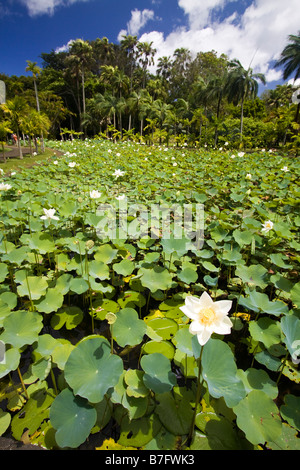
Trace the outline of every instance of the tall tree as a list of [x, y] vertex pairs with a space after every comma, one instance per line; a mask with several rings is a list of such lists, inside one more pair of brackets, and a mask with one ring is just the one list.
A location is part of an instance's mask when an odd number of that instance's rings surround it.
[[[32, 62], [28, 60], [27, 59], [27, 64], [26, 71], [28, 71], [32, 73], [33, 77], [34, 87], [36, 100], [37, 112], [40, 113], [40, 106], [38, 93], [37, 86], [37, 78], [38, 76], [41, 72], [41, 68], [37, 66], [37, 62]], [[44, 144], [43, 131], [41, 131], [41, 149], [43, 153], [45, 151]]]
[[226, 83], [225, 90], [227, 92], [228, 100], [236, 105], [241, 102], [240, 132], [240, 139], [242, 142], [243, 134], [243, 112], [245, 99], [252, 99], [256, 97], [258, 92], [258, 79], [265, 85], [266, 81], [264, 74], [258, 73], [254, 74], [252, 68], [244, 69], [239, 60], [236, 59], [230, 63], [229, 62], [230, 69], [228, 74], [228, 78]]
[[[300, 78], [300, 30], [297, 35], [289, 35], [288, 38], [290, 42], [285, 47], [281, 53], [280, 59], [276, 62], [275, 67], [279, 67], [283, 66], [283, 79], [286, 80], [292, 75], [294, 75], [294, 81]], [[300, 107], [300, 103], [298, 103], [295, 119], [296, 123], [299, 115]]]
[[156, 49], [152, 47], [153, 42], [140, 42], [137, 44], [137, 48], [139, 52], [139, 61], [142, 67], [143, 73], [143, 88], [147, 87], [146, 86], [146, 83], [147, 67], [154, 64], [154, 56], [156, 52]]
[[12, 100], [8, 100], [6, 103], [1, 105], [2, 110], [3, 109], [4, 113], [8, 115], [10, 120], [11, 126], [17, 134], [19, 153], [20, 159], [23, 159], [23, 155], [21, 146], [20, 141], [20, 133], [22, 129], [22, 121], [28, 109], [27, 101], [21, 96], [16, 95]]
[[84, 116], [86, 109], [85, 86], [85, 72], [92, 59], [92, 47], [88, 42], [81, 39], [76, 39], [78, 40], [73, 41], [70, 47], [69, 54], [69, 60], [72, 60], [78, 65], [81, 77], [82, 91], [82, 112]]

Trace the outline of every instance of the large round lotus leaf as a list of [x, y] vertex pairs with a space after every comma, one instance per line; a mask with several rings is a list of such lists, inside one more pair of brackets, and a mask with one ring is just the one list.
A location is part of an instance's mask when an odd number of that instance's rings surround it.
[[180, 256], [182, 256], [188, 251], [191, 244], [191, 240], [182, 237], [182, 238], [175, 239], [177, 238], [163, 238], [161, 243], [164, 252], [170, 254], [175, 252]]
[[53, 252], [55, 249], [55, 245], [50, 234], [42, 233], [38, 232], [28, 237], [27, 242], [29, 246], [32, 250], [36, 250], [43, 254]]
[[172, 343], [168, 341], [157, 341], [151, 340], [153, 341], [149, 341], [144, 345], [143, 349], [143, 353], [147, 354], [151, 354], [157, 352], [161, 353], [165, 356], [170, 360], [172, 360], [174, 356], [175, 352], [175, 349]]
[[218, 398], [223, 397], [228, 407], [235, 406], [246, 394], [242, 381], [237, 377], [237, 368], [235, 363], [233, 354], [229, 346], [221, 340], [213, 339], [211, 338], [204, 346], [202, 358], [202, 374], [208, 386], [209, 392], [214, 398]]
[[125, 382], [127, 386], [126, 392], [128, 396], [137, 397], [135, 398], [143, 397], [147, 396], [149, 393], [149, 389], [144, 386], [143, 380], [144, 372], [136, 369], [130, 369], [126, 371], [124, 378]]
[[172, 338], [176, 333], [178, 329], [178, 325], [173, 319], [169, 318], [161, 318], [157, 317], [159, 318], [154, 318], [152, 319], [147, 323], [149, 327], [151, 327], [163, 340], [167, 340]]
[[108, 264], [117, 256], [118, 250], [113, 248], [112, 247], [112, 246], [108, 244], [105, 244], [100, 246], [94, 254], [94, 258], [98, 261], [102, 261], [103, 263]]
[[139, 319], [137, 313], [134, 309], [130, 308], [124, 308], [117, 313], [117, 319], [113, 327], [113, 334], [114, 338], [119, 345], [119, 346], [124, 347], [127, 345], [133, 346], [140, 343], [146, 333], [147, 327], [144, 321]]
[[58, 330], [64, 326], [69, 330], [75, 328], [79, 324], [80, 324], [83, 318], [83, 311], [79, 307], [75, 306], [69, 307], [63, 307], [58, 310], [51, 318], [51, 325], [54, 329]]
[[239, 303], [249, 309], [255, 312], [259, 312], [268, 313], [276, 316], [280, 316], [282, 314], [288, 314], [288, 306], [284, 302], [280, 301], [270, 301], [266, 294], [255, 291], [251, 291], [248, 298], [241, 297]]
[[95, 408], [88, 404], [86, 400], [80, 397], [75, 397], [70, 389], [64, 389], [55, 399], [50, 409], [50, 419], [51, 423], [56, 430], [55, 439], [59, 447], [63, 448], [65, 447], [76, 448], [82, 444], [86, 440], [89, 435], [91, 430], [95, 423], [97, 418], [97, 413]]
[[172, 274], [165, 268], [158, 266], [148, 268], [140, 268], [137, 275], [141, 275], [141, 282], [143, 286], [148, 288], [152, 292], [159, 290], [166, 290], [171, 287], [172, 281]]
[[135, 269], [135, 265], [133, 261], [131, 261], [128, 259], [124, 259], [119, 263], [115, 263], [113, 266], [114, 271], [118, 274], [125, 276], [131, 275], [134, 269]]
[[280, 343], [281, 339], [281, 330], [278, 322], [267, 317], [260, 317], [257, 321], [253, 321], [249, 322], [249, 330], [251, 335], [254, 340], [262, 342], [267, 348], [271, 347], [272, 345]]
[[300, 282], [296, 283], [291, 290], [290, 295], [291, 293], [291, 299], [294, 305], [298, 308], [300, 308]]
[[10, 372], [16, 370], [19, 365], [20, 359], [20, 353], [18, 349], [12, 348], [5, 352], [4, 360], [0, 362], [0, 379], [5, 376]]
[[247, 283], [252, 286], [258, 286], [262, 288], [262, 289], [266, 287], [267, 285], [265, 280], [266, 278], [267, 273], [267, 269], [262, 266], [263, 265], [257, 264], [259, 265], [252, 265], [248, 267], [244, 265], [239, 265], [236, 269], [236, 275], [241, 278], [244, 283]]
[[176, 435], [181, 435], [188, 434], [192, 422], [193, 412], [192, 408], [189, 402], [181, 397], [174, 396], [169, 392], [157, 396], [159, 403], [156, 409], [156, 411], [161, 421], [164, 425], [168, 431]]
[[30, 248], [26, 246], [22, 246], [19, 248], [17, 248], [13, 250], [9, 253], [2, 256], [2, 260], [4, 261], [8, 261], [17, 265], [20, 266], [25, 259], [26, 259], [27, 255], [30, 250]]
[[89, 271], [89, 275], [97, 279], [103, 280], [108, 279], [109, 279], [110, 275], [109, 272], [109, 268], [106, 264], [102, 262], [97, 260], [92, 260], [94, 261], [89, 262], [88, 267]]
[[237, 425], [245, 434], [247, 439], [254, 445], [263, 444], [268, 441], [276, 440], [280, 435], [282, 431], [281, 418], [280, 420], [278, 409], [272, 399], [263, 392], [255, 390], [246, 395], [248, 396], [232, 409], [237, 416]]
[[281, 416], [293, 427], [300, 431], [300, 397], [299, 397], [292, 395], [286, 395], [284, 399], [285, 403], [280, 409]]
[[293, 359], [298, 360], [300, 355], [300, 322], [299, 318], [294, 315], [288, 315], [281, 318], [281, 327], [283, 332], [285, 336], [285, 343]]
[[37, 300], [41, 298], [45, 293], [48, 287], [48, 284], [45, 278], [34, 276], [29, 276], [23, 280], [21, 285], [17, 286], [17, 291], [20, 296], [27, 296], [33, 300]]
[[5, 279], [8, 274], [8, 269], [6, 264], [4, 263], [0, 263], [0, 283], [2, 283]]
[[43, 326], [42, 320], [42, 316], [36, 312], [24, 311], [15, 311], [10, 314], [3, 322], [4, 331], [0, 338], [3, 342], [11, 345], [16, 348], [20, 348], [26, 345], [30, 345], [38, 339], [38, 335], [41, 330]]
[[120, 425], [120, 436], [118, 442], [119, 444], [127, 447], [131, 446], [138, 447], [143, 447], [157, 435], [160, 430], [162, 426], [161, 422], [155, 413], [151, 415], [137, 419], [130, 420], [128, 416], [123, 416]]
[[186, 267], [186, 268], [180, 271], [177, 275], [178, 279], [183, 282], [187, 284], [193, 283], [197, 281], [198, 277], [197, 271], [196, 273], [195, 270], [188, 267]]
[[118, 382], [119, 378], [123, 371], [123, 364], [121, 358], [115, 355], [111, 355], [109, 342], [105, 339], [101, 337], [89, 337], [78, 344], [71, 353], [65, 365], [65, 379], [76, 395], [79, 395], [86, 398], [92, 403], [96, 403], [102, 400], [108, 389], [114, 387]]
[[193, 356], [192, 341], [193, 335], [189, 332], [189, 328], [187, 327], [181, 327], [176, 333], [173, 338], [172, 341], [175, 345], [177, 349], [178, 349], [189, 356]]
[[2, 436], [8, 428], [10, 424], [11, 420], [11, 416], [10, 413], [6, 412], [1, 409], [0, 410], [0, 436]]
[[54, 287], [56, 288], [48, 288], [45, 297], [42, 298], [35, 302], [35, 306], [38, 312], [49, 313], [56, 311], [62, 306], [64, 298], [58, 287]]
[[171, 370], [171, 366], [170, 362], [163, 354], [159, 353], [155, 353], [142, 357], [141, 362], [141, 366], [145, 373], [143, 379], [145, 386], [157, 393], [163, 393], [171, 390], [176, 383], [176, 378], [175, 374]]
[[238, 375], [242, 380], [247, 393], [253, 390], [259, 390], [263, 391], [269, 396], [274, 399], [278, 396], [278, 389], [275, 382], [272, 380], [270, 378], [266, 371], [259, 369], [250, 368], [245, 371], [241, 369], [238, 370]]
[[77, 278], [73, 278], [70, 282], [70, 290], [78, 294], [79, 295], [85, 292], [89, 289], [89, 286], [87, 281], [80, 277], [75, 277]]

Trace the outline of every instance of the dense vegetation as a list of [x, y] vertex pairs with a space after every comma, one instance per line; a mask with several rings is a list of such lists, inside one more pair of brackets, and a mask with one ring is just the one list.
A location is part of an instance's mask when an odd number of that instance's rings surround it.
[[[50, 449], [79, 447], [91, 433], [97, 437], [95, 446], [104, 449], [298, 449], [299, 413], [299, 340], [300, 336], [299, 301], [299, 160], [271, 152], [213, 151], [181, 148], [151, 147], [134, 143], [115, 143], [102, 139], [46, 142], [55, 151], [64, 152], [36, 166], [5, 177], [1, 185], [0, 295], [0, 344], [6, 344], [6, 361], [0, 364], [0, 433], [11, 432], [15, 439], [36, 443]], [[199, 297], [205, 292], [215, 301], [231, 302], [229, 317], [233, 325], [229, 335], [213, 334], [200, 353], [197, 337], [189, 333], [189, 319], [181, 310], [188, 295]], [[151, 221], [144, 211], [155, 203], [162, 211], [179, 206], [204, 204], [204, 237], [198, 248], [187, 235], [175, 238], [175, 219], [171, 219], [170, 238], [161, 236], [162, 224], [150, 238]], [[104, 232], [114, 213], [118, 214], [117, 227], [126, 228], [126, 238]], [[125, 195], [132, 210], [120, 216]], [[200, 394], [196, 394], [198, 365], [202, 371]], [[103, 204], [111, 210], [103, 216]]]
[[[19, 142], [27, 135], [30, 143], [37, 138], [48, 153], [30, 169], [18, 159], [19, 167], [0, 166], [0, 434], [51, 450], [81, 448], [93, 435], [96, 449], [173, 450], [299, 450], [300, 413], [299, 378], [300, 347], [299, 217], [299, 159], [295, 157], [298, 141], [298, 103], [291, 104], [292, 87], [285, 85], [256, 98], [259, 76], [212, 52], [191, 58], [187, 50], [175, 51], [173, 59], [161, 58], [155, 77], [146, 72], [152, 54], [151, 45], [140, 44], [129, 36], [118, 46], [109, 44], [106, 39], [88, 42], [76, 41], [66, 53], [43, 54], [43, 71], [28, 61], [33, 77], [6, 77], [7, 101], [1, 107], [0, 137], [3, 147], [10, 132], [16, 132]], [[286, 74], [300, 75], [298, 48], [285, 48], [280, 60]], [[291, 37], [291, 44], [297, 46], [300, 37]]]
[[[224, 55], [218, 56], [215, 51], [199, 53], [193, 58], [189, 50], [183, 48], [175, 50], [173, 56], [159, 58], [155, 75], [148, 72], [155, 52], [151, 43], [138, 42], [137, 37], [127, 36], [118, 44], [111, 43], [105, 38], [89, 41], [77, 40], [72, 42], [67, 52], [42, 53], [43, 65], [41, 69], [29, 60], [26, 70], [32, 72], [32, 76], [8, 77], [0, 73], [0, 79], [5, 81], [7, 88], [7, 105], [2, 114], [7, 129], [12, 127], [14, 132], [31, 136], [49, 133], [51, 138], [98, 135], [116, 139], [179, 144], [221, 146], [230, 141], [230, 147], [267, 148], [288, 145], [296, 151], [299, 144], [297, 137], [297, 104], [292, 104], [291, 97], [295, 89], [290, 85], [277, 86], [275, 90], [267, 90], [257, 97], [259, 83], [266, 83], [263, 74], [254, 74], [251, 68], [245, 69], [238, 60], [231, 61]], [[290, 36], [294, 50], [288, 52], [291, 56], [283, 55], [280, 64], [286, 66], [287, 78], [296, 70], [299, 36]]]

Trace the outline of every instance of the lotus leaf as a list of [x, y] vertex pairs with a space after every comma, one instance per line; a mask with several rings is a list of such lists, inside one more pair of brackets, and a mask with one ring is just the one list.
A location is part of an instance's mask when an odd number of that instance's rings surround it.
[[53, 426], [56, 430], [55, 439], [59, 447], [63, 448], [67, 447], [76, 448], [86, 440], [96, 422], [97, 416], [97, 410], [87, 402], [84, 398], [78, 397], [73, 395], [72, 391], [68, 389], [64, 389], [55, 399], [51, 406], [50, 413], [50, 420]]
[[1, 409], [0, 410], [0, 436], [2, 436], [8, 428], [10, 424], [11, 420], [11, 416], [10, 413], [6, 412]]
[[288, 422], [291, 426], [295, 428], [299, 431], [300, 429], [300, 397], [298, 397], [294, 395], [286, 395], [284, 399], [285, 403], [285, 404], [281, 406], [280, 411], [280, 413], [284, 420]]
[[237, 423], [239, 428], [243, 430], [248, 440], [254, 445], [261, 444], [265, 444], [265, 442], [276, 440], [281, 435], [282, 427], [278, 409], [272, 399], [262, 391], [253, 390], [232, 409], [237, 414]]
[[278, 322], [267, 317], [260, 317], [257, 321], [253, 321], [249, 322], [249, 330], [251, 335], [253, 339], [257, 341], [261, 341], [267, 349], [273, 345], [280, 343], [281, 337], [281, 331], [279, 322]]
[[39, 332], [40, 332], [43, 326], [42, 318], [39, 314], [35, 312], [25, 311], [13, 311], [8, 317], [4, 319], [3, 324], [4, 332], [0, 335], [0, 340], [11, 345], [15, 348], [21, 348], [26, 345], [31, 345], [37, 340]]
[[260, 265], [252, 265], [248, 267], [244, 265], [238, 265], [236, 269], [236, 275], [240, 277], [244, 283], [249, 284], [249, 286], [257, 286], [263, 289], [267, 286], [266, 280], [267, 270], [266, 268], [259, 264]]
[[171, 370], [171, 366], [170, 362], [163, 354], [159, 353], [155, 353], [142, 357], [141, 362], [141, 366], [145, 372], [143, 379], [145, 386], [156, 393], [163, 393], [171, 390], [176, 383], [176, 378], [175, 374]]
[[73, 329], [80, 324], [83, 318], [83, 311], [79, 307], [74, 306], [70, 307], [63, 307], [58, 310], [51, 318], [51, 326], [56, 330], [61, 329], [64, 325], [67, 330]]
[[172, 284], [172, 280], [173, 276], [167, 269], [159, 266], [156, 266], [152, 268], [140, 268], [137, 275], [141, 275], [141, 282], [143, 286], [148, 288], [152, 292], [159, 290], [166, 290], [170, 288]]
[[226, 403], [228, 407], [234, 407], [246, 394], [242, 381], [238, 378], [237, 369], [232, 351], [228, 345], [220, 340], [214, 339], [211, 338], [204, 346], [202, 358], [202, 375], [208, 385], [209, 393], [216, 398], [224, 397]]
[[11, 348], [5, 351], [5, 361], [0, 363], [0, 378], [1, 378], [5, 376], [12, 371], [16, 370], [19, 365], [21, 355], [17, 348]]
[[289, 352], [294, 359], [298, 360], [300, 355], [300, 319], [295, 315], [287, 315], [281, 318], [281, 327], [283, 332], [285, 336], [285, 342]]
[[33, 300], [37, 300], [39, 299], [45, 294], [48, 287], [48, 284], [46, 279], [42, 277], [33, 276], [29, 276], [24, 278], [22, 284], [17, 287], [17, 291], [20, 296], [27, 296]]
[[113, 335], [115, 340], [121, 347], [125, 347], [127, 345], [133, 346], [139, 344], [142, 340], [146, 332], [147, 327], [144, 321], [139, 319], [137, 313], [134, 309], [130, 308], [125, 308], [120, 310], [117, 314], [117, 319], [113, 327]]
[[71, 353], [66, 363], [64, 372], [66, 381], [73, 390], [75, 394], [88, 399], [92, 403], [96, 403], [101, 401], [108, 390], [117, 384], [123, 370], [123, 366], [121, 358], [115, 355], [111, 355], [110, 350], [110, 345], [107, 340], [101, 337], [92, 337], [86, 338], [75, 347]]
[[168, 431], [176, 435], [183, 435], [188, 434], [192, 421], [193, 414], [193, 410], [189, 402], [176, 394], [174, 398], [170, 391], [162, 394], [156, 395], [159, 402], [157, 408], [157, 412], [160, 419], [163, 424]]

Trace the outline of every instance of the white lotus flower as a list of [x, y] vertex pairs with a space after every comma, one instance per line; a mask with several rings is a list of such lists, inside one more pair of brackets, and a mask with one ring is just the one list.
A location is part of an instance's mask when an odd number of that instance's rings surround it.
[[43, 220], [58, 220], [60, 219], [56, 216], [54, 216], [54, 213], [57, 211], [54, 209], [48, 209], [43, 208], [44, 214], [46, 214], [40, 217]]
[[287, 166], [283, 166], [285, 167], [281, 168], [281, 171], [288, 172], [289, 170]]
[[90, 192], [90, 198], [95, 199], [96, 199], [100, 198], [102, 193], [101, 193], [97, 190], [93, 190], [91, 191]]
[[10, 189], [13, 187], [9, 184], [5, 183], [0, 183], [0, 191], [5, 191]]
[[200, 298], [191, 296], [187, 296], [185, 300], [185, 305], [179, 308], [183, 313], [192, 320], [189, 329], [190, 333], [196, 335], [199, 343], [202, 346], [208, 341], [213, 333], [221, 334], [222, 335], [230, 333], [230, 330], [233, 325], [231, 321], [227, 316], [232, 305], [232, 301], [224, 300], [214, 302], [206, 292], [203, 292]]
[[247, 179], [251, 180], [252, 176], [249, 172], [246, 176], [246, 180]]
[[71, 168], [74, 168], [76, 166], [76, 162], [71, 162], [67, 165]]
[[245, 154], [245, 152], [239, 152], [238, 155], [239, 157], [243, 157]]
[[116, 169], [114, 173], [113, 172], [113, 176], [115, 176], [117, 178], [124, 175], [125, 173], [126, 172], [119, 169]]
[[125, 199], [126, 198], [125, 194], [121, 195], [120, 195], [116, 197], [117, 198], [115, 199], [120, 201]]
[[266, 233], [273, 229], [273, 225], [274, 225], [272, 221], [269, 220], [267, 221], [263, 224], [262, 225], [263, 227], [261, 231], [265, 233]]
[[52, 163], [55, 165], [59, 164], [58, 163], [58, 161], [56, 160]]

